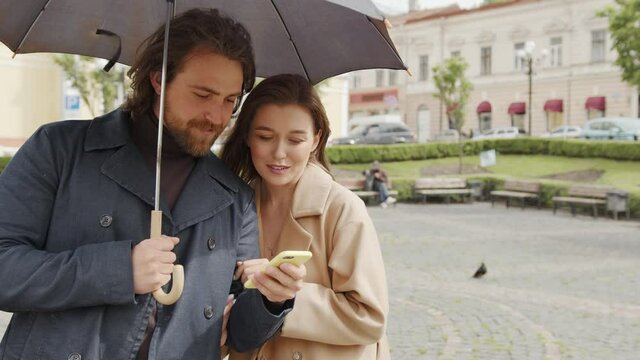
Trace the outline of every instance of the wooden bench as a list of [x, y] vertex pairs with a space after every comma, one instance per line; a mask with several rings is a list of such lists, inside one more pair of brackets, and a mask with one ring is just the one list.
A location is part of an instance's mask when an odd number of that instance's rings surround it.
[[[370, 190], [365, 190], [365, 179], [357, 179], [349, 178], [347, 179], [335, 179], [340, 184], [353, 192], [362, 199], [365, 203], [369, 204], [372, 199], [378, 202], [379, 196], [378, 191]], [[388, 190], [389, 196], [396, 197], [398, 196], [398, 192], [389, 188]]]
[[537, 208], [539, 209], [541, 205], [541, 184], [537, 182], [518, 180], [506, 180], [502, 190], [495, 190], [490, 192], [492, 207], [496, 199], [497, 198], [506, 198], [506, 207], [510, 207], [512, 198], [520, 198], [522, 210], [525, 208], [527, 200], [537, 200]]
[[420, 178], [415, 181], [413, 188], [413, 192], [416, 197], [421, 197], [423, 202], [426, 202], [427, 197], [445, 197], [446, 204], [449, 204], [451, 196], [461, 196], [468, 199], [469, 203], [473, 201], [472, 196], [472, 190], [468, 188], [465, 180], [460, 178]]
[[606, 206], [607, 200], [607, 192], [615, 190], [611, 187], [599, 186], [575, 185], [570, 187], [566, 196], [561, 196], [557, 195], [552, 198], [553, 204], [553, 213], [555, 214], [558, 207], [564, 204], [569, 205], [571, 208], [572, 215], [576, 215], [576, 205], [591, 206], [593, 217], [597, 219], [598, 213], [598, 206]]

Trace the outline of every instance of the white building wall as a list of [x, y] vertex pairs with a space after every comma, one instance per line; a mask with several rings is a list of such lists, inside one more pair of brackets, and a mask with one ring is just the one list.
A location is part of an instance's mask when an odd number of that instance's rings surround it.
[[[563, 123], [582, 125], [586, 120], [585, 100], [591, 96], [605, 96], [607, 103], [606, 115], [638, 116], [637, 93], [628, 85], [620, 80], [620, 70], [613, 64], [616, 54], [611, 49], [611, 41], [607, 34], [605, 62], [592, 62], [592, 30], [607, 30], [607, 19], [596, 17], [596, 12], [608, 5], [614, 4], [614, 0], [519, 0], [514, 3], [465, 11], [443, 17], [435, 17], [415, 22], [407, 22], [414, 14], [392, 19], [396, 26], [389, 30], [401, 56], [414, 75], [398, 74], [397, 86], [400, 96], [398, 108], [408, 125], [416, 131], [418, 111], [427, 107], [430, 111], [432, 136], [447, 126], [446, 117], [438, 101], [431, 96], [435, 90], [431, 72], [427, 81], [419, 81], [419, 56], [429, 54], [429, 69], [456, 51], [470, 64], [466, 75], [475, 86], [466, 109], [466, 131], [478, 128], [477, 104], [486, 100], [492, 104], [492, 127], [511, 126], [508, 110], [509, 104], [518, 101], [528, 103], [528, 77], [525, 70], [515, 69], [514, 44], [520, 42], [533, 41], [537, 44], [533, 54], [534, 62], [532, 80], [531, 122], [533, 136], [547, 131], [547, 118], [543, 108], [546, 100], [563, 99]], [[360, 87], [351, 88], [352, 93], [374, 93], [392, 88], [387, 83], [381, 88], [375, 87], [375, 69], [352, 74], [360, 78]], [[550, 55], [544, 56], [545, 50], [549, 50], [552, 37], [561, 37], [562, 66], [550, 67]], [[390, 110], [379, 104], [360, 104], [350, 106], [350, 113], [383, 113]], [[481, 47], [490, 46], [492, 50], [491, 75], [481, 75]]]

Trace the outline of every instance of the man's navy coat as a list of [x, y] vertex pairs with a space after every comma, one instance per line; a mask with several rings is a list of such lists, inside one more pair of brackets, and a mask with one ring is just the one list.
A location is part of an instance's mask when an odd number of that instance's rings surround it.
[[[43, 126], [23, 146], [0, 176], [0, 310], [15, 312], [0, 346], [0, 359], [132, 359], [137, 352], [152, 310], [152, 296], [133, 294], [131, 250], [136, 243], [149, 237], [150, 212], [154, 202], [154, 176], [129, 136], [129, 113], [117, 110], [91, 121], [64, 121]], [[185, 290], [177, 303], [170, 306], [157, 305], [157, 323], [150, 347], [149, 359], [219, 359], [219, 343], [223, 312], [237, 259], [258, 258], [256, 214], [252, 191], [226, 168], [214, 154], [198, 159], [172, 211], [163, 203], [163, 234], [180, 237], [180, 242], [175, 249], [179, 264], [185, 265]], [[257, 347], [280, 328], [285, 314], [273, 315], [265, 308], [261, 295], [255, 290], [242, 292], [233, 308], [229, 328], [229, 345], [243, 351]]]

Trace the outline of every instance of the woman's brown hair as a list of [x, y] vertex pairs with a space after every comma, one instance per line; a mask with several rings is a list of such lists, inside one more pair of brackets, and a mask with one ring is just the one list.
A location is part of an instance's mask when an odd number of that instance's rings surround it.
[[319, 142], [312, 154], [310, 161], [319, 164], [328, 171], [329, 167], [325, 152], [326, 143], [330, 134], [329, 122], [324, 108], [319, 97], [312, 84], [302, 76], [291, 74], [283, 74], [268, 78], [258, 84], [249, 94], [242, 106], [240, 113], [221, 153], [221, 158], [231, 170], [249, 184], [259, 176], [252, 162], [250, 151], [247, 142], [252, 123], [259, 109], [268, 104], [281, 105], [297, 105], [307, 110], [312, 117], [315, 134], [320, 134]]

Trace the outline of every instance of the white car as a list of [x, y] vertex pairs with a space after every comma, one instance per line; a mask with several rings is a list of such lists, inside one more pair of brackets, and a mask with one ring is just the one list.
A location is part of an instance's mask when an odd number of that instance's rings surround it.
[[488, 130], [485, 132], [474, 136], [473, 140], [496, 139], [501, 139], [516, 138], [521, 136], [524, 132], [516, 127], [503, 127], [499, 128], [496, 128]]
[[580, 126], [570, 125], [566, 125], [555, 128], [551, 131], [547, 133], [542, 134], [541, 137], [550, 138], [561, 138], [565, 139], [570, 138], [578, 138], [582, 137], [582, 129]]
[[460, 137], [460, 135], [457, 130], [453, 129], [446, 129], [437, 134], [434, 138], [434, 141], [458, 141]]

